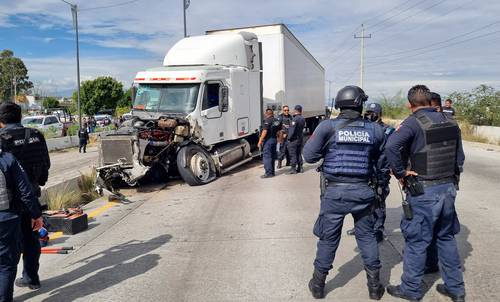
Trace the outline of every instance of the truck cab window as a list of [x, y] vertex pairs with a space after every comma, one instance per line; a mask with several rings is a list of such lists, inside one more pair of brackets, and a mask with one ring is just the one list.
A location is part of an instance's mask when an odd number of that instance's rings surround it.
[[219, 105], [219, 97], [220, 83], [207, 83], [205, 87], [202, 109], [203, 110], [205, 110]]

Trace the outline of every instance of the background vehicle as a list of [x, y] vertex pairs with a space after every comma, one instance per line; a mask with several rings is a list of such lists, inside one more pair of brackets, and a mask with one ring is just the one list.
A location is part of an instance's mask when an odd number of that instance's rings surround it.
[[260, 153], [256, 146], [265, 108], [271, 108], [278, 112], [285, 103], [292, 107], [300, 103], [304, 108], [304, 114], [309, 128], [313, 129], [324, 114], [324, 69], [283, 24], [216, 31], [208, 31], [207, 35], [184, 38], [174, 45], [165, 56], [163, 66], [138, 73], [134, 82], [137, 86], [133, 95], [132, 119], [123, 123], [116, 133], [103, 137], [101, 141], [99, 176], [110, 189], [122, 180], [131, 186], [156, 167], [170, 175], [178, 173], [189, 185], [199, 185], [207, 183], [219, 176], [247, 162]]
[[32, 116], [24, 117], [21, 122], [23, 126], [35, 128], [42, 131], [47, 131], [52, 130], [56, 132], [56, 134], [61, 135], [63, 130], [64, 126], [55, 115], [46, 115], [44, 116], [40, 115], [38, 116]]
[[96, 122], [97, 126], [102, 127], [106, 126], [111, 124], [112, 117], [110, 115], [104, 114], [106, 115], [95, 115], [94, 118]]

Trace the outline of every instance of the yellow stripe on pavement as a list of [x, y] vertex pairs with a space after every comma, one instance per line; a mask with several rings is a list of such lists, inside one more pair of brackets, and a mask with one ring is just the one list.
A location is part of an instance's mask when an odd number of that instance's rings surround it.
[[[88, 218], [94, 218], [100, 215], [105, 211], [110, 208], [120, 203], [118, 202], [107, 202], [106, 204], [94, 210], [87, 214]], [[59, 238], [63, 236], [63, 232], [54, 232], [49, 234], [50, 236], [49, 235], [50, 240], [54, 240]]]
[[97, 216], [98, 216], [108, 209], [114, 206], [119, 204], [119, 202], [107, 202], [106, 204], [89, 213], [88, 214], [88, 218], [94, 218]]

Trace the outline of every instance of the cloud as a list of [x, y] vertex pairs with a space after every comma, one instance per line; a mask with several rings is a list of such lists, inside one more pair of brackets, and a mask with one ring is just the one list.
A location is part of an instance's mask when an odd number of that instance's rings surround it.
[[[347, 84], [357, 84], [359, 77], [360, 41], [353, 38], [354, 33], [360, 34], [359, 25], [365, 23], [366, 34], [374, 34], [366, 42], [366, 91], [374, 90], [373, 96], [379, 91], [394, 92], [404, 89], [419, 81], [430, 83], [445, 91], [470, 87], [479, 83], [497, 83], [495, 72], [500, 69], [498, 54], [500, 43], [500, 34], [420, 55], [410, 52], [397, 56], [388, 54], [413, 49], [439, 42], [498, 20], [500, 13], [500, 3], [496, 0], [483, 0], [477, 3], [472, 0], [409, 2], [394, 0], [379, 1], [363, 0], [319, 0], [299, 1], [255, 0], [250, 3], [243, 0], [192, 0], [187, 13], [188, 33], [192, 35], [203, 34], [205, 30], [282, 22], [287, 23], [299, 39], [326, 69], [326, 78], [333, 81], [334, 91]], [[82, 56], [82, 70], [88, 76], [110, 73], [122, 80], [129, 81], [137, 70], [146, 66], [159, 65], [166, 51], [178, 40], [182, 38], [182, 1], [140, 0], [129, 5], [106, 9], [84, 10], [93, 7], [114, 4], [121, 1], [113, 0], [92, 1], [74, 0], [80, 6], [79, 23], [82, 42], [89, 46], [100, 47], [116, 53], [113, 59]], [[69, 6], [59, 1], [45, 0], [0, 1], [0, 27], [32, 25], [42, 31], [62, 30], [72, 34], [72, 19]], [[31, 77], [54, 87], [61, 79], [56, 77], [64, 73], [69, 79], [74, 66], [72, 55], [58, 53], [55, 57], [30, 59], [33, 70], [29, 69]], [[37, 66], [58, 70], [57, 75], [40, 70]], [[53, 36], [44, 34], [45, 42], [50, 43]], [[132, 60], [125, 52], [137, 51]], [[66, 69], [47, 64], [66, 64]], [[500, 24], [489, 29], [500, 30]], [[68, 81], [59, 84], [65, 86], [72, 84]], [[386, 54], [385, 58], [370, 58]]]

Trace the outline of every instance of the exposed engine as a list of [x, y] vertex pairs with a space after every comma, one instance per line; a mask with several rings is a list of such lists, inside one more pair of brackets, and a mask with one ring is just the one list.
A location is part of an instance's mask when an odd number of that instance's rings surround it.
[[157, 120], [151, 121], [145, 121], [135, 118], [124, 123], [115, 133], [109, 134], [101, 138], [100, 157], [100, 167], [97, 169], [100, 177], [104, 182], [104, 186], [109, 190], [114, 191], [120, 181], [124, 181], [130, 185], [134, 185], [152, 169], [160, 168], [164, 172], [169, 173], [175, 163], [175, 154], [176, 146], [189, 138], [189, 123], [182, 118], [161, 117]]

